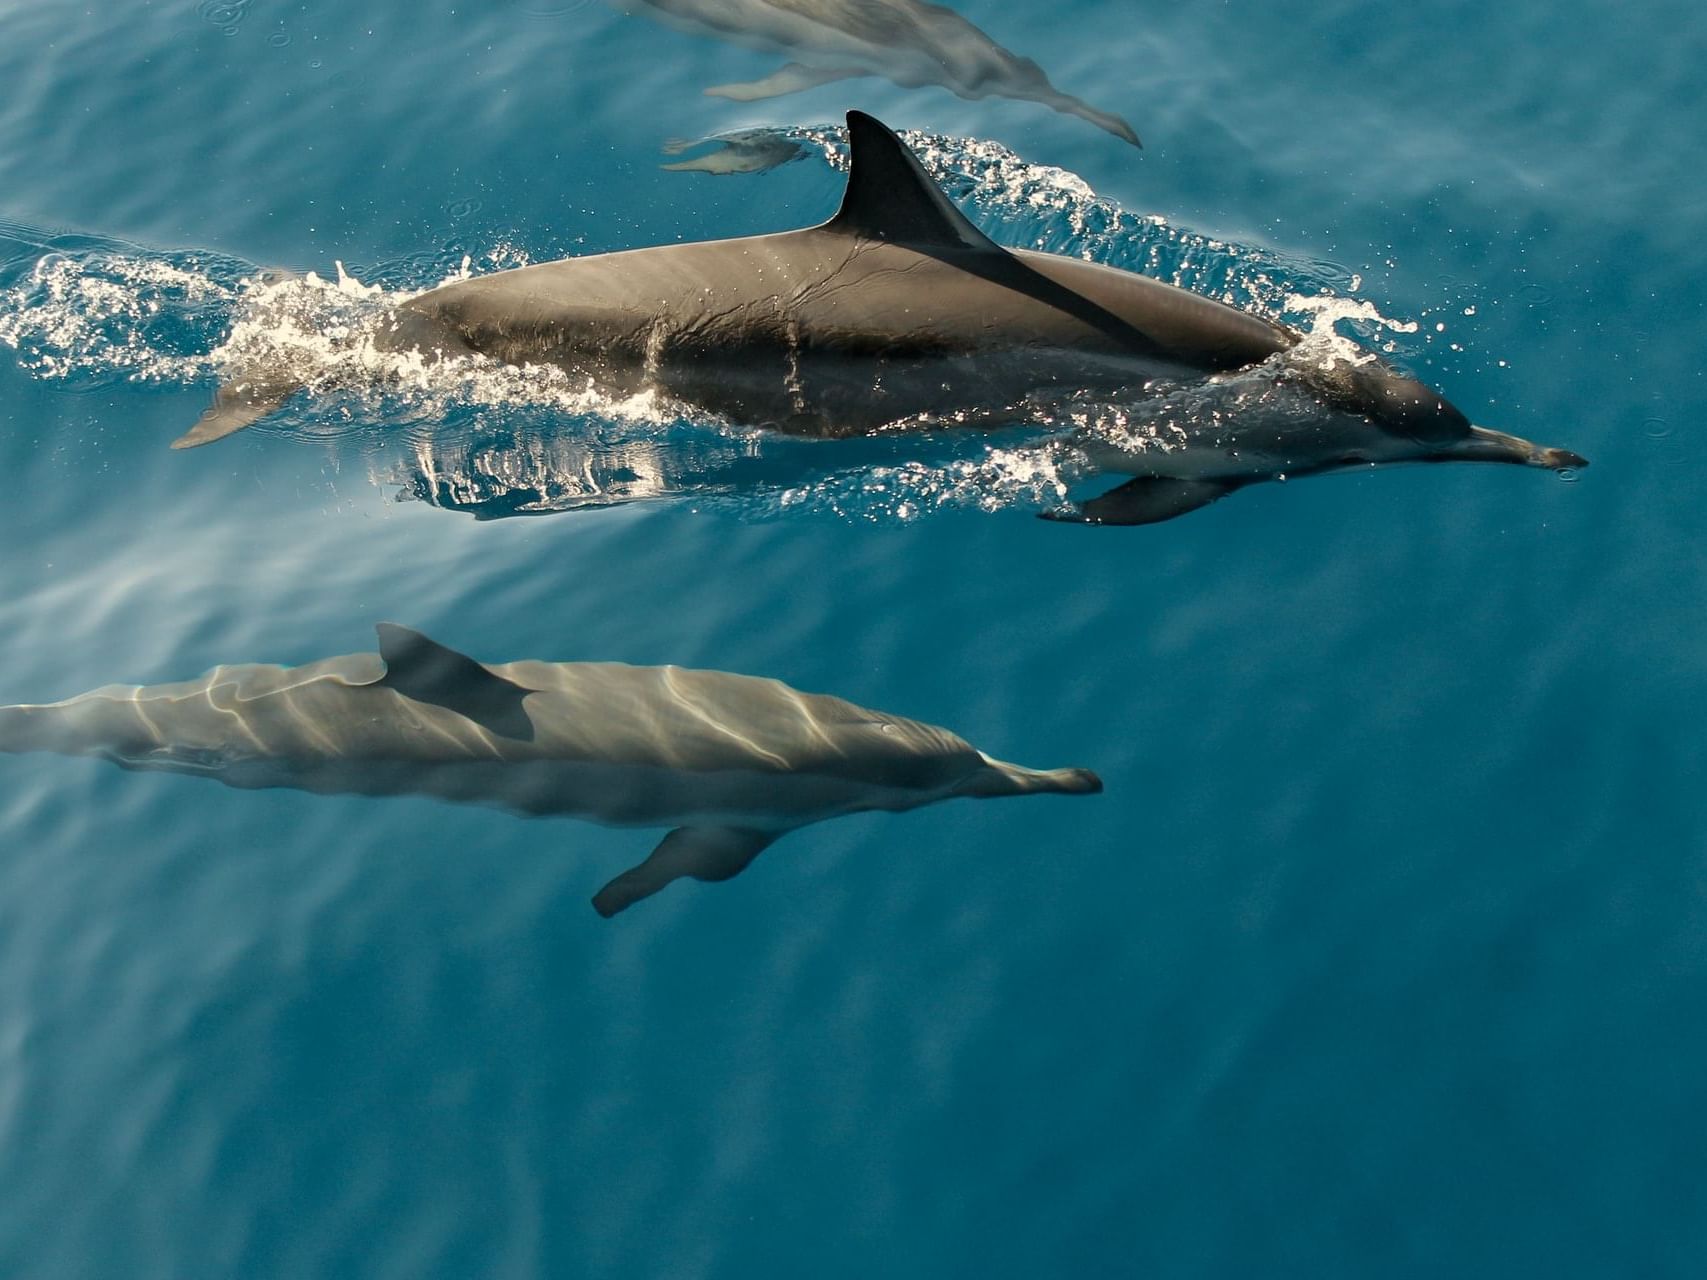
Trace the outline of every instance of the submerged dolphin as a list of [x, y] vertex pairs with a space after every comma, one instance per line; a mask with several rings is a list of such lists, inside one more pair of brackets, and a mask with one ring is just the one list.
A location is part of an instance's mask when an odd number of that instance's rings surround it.
[[802, 693], [774, 680], [682, 668], [526, 661], [486, 666], [401, 626], [379, 625], [380, 654], [346, 655], [291, 668], [269, 665], [221, 666], [194, 681], [145, 687], [108, 686], [56, 704], [0, 707], [0, 752], [44, 751], [105, 757], [127, 768], [203, 774], [242, 788], [289, 787], [320, 793], [417, 794], [502, 808], [526, 816], [567, 815], [615, 825], [675, 827], [647, 860], [608, 883], [592, 901], [607, 918], [683, 876], [712, 881], [734, 877], [781, 835], [809, 823], [865, 810], [903, 811], [950, 798], [1099, 792], [1101, 781], [1087, 769], [1031, 770], [994, 760], [945, 729], [864, 709], [836, 697]]
[[[376, 340], [394, 350], [560, 365], [616, 396], [654, 390], [736, 421], [809, 436], [865, 435], [891, 425], [1002, 424], [1024, 419], [1040, 399], [1068, 391], [1143, 399], [1152, 383], [1175, 385], [1282, 360], [1280, 378], [1305, 392], [1312, 410], [1301, 419], [1213, 420], [1190, 429], [1189, 447], [1115, 453], [1103, 463], [1137, 478], [1065, 518], [1128, 524], [1154, 522], [1200, 507], [1244, 484], [1279, 476], [1398, 461], [1497, 461], [1553, 468], [1585, 466], [1580, 456], [1479, 428], [1437, 393], [1370, 356], [1326, 365], [1296, 358], [1299, 331], [1151, 278], [1074, 258], [997, 246], [963, 216], [894, 133], [868, 115], [849, 113], [850, 175], [839, 213], [821, 226], [786, 233], [591, 255], [465, 279], [408, 299]], [[279, 406], [301, 383], [290, 370], [242, 370], [176, 448], [203, 444], [244, 427]]]
[[[685, 158], [661, 165], [663, 170], [681, 172], [701, 172], [716, 175], [727, 175], [765, 172], [805, 157], [808, 150], [803, 142], [767, 129], [751, 129], [696, 140], [674, 139], [666, 142], [662, 149], [667, 155], [681, 155]], [[710, 148], [695, 155], [684, 155], [702, 146]]]
[[1086, 120], [1136, 146], [1140, 140], [1127, 122], [1056, 89], [1036, 61], [1015, 55], [951, 9], [919, 0], [612, 0], [618, 10], [649, 15], [680, 29], [798, 58], [760, 81], [707, 88], [707, 94], [743, 102], [770, 98], [853, 77], [877, 75], [909, 88], [938, 85], [970, 101], [995, 96], [1035, 102]]

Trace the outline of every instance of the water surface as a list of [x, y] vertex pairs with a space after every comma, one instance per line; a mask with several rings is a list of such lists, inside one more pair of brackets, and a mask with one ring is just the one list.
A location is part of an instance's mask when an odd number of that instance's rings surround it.
[[[139, 4], [101, 11], [54, 1], [0, 8], [0, 414], [8, 493], [0, 512], [0, 703], [193, 676], [219, 662], [296, 662], [368, 648], [375, 620], [400, 620], [478, 657], [670, 662], [760, 674], [949, 727], [1004, 758], [1095, 767], [1107, 794], [862, 816], [798, 832], [729, 884], [680, 886], [609, 923], [586, 900], [649, 836], [433, 804], [235, 790], [46, 755], [0, 758], [0, 1271], [16, 1277], [849, 1275], [1694, 1274], [1707, 1244], [1703, 995], [1707, 968], [1701, 447], [1707, 25], [1694, 6], [1514, 5], [1022, 9], [966, 0], [961, 12], [1069, 90], [1133, 120], [1145, 151], [1040, 107], [858, 80], [747, 107], [704, 99], [700, 86], [759, 78], [775, 57], [674, 33], [596, 5]], [[1594, 466], [1572, 481], [1516, 468], [1431, 466], [1265, 486], [1150, 530], [1065, 529], [1033, 518], [1055, 481], [1021, 439], [857, 443], [836, 453], [518, 385], [328, 390], [213, 448], [168, 451], [211, 395], [214, 353], [264, 289], [314, 331], [463, 269], [807, 224], [833, 209], [841, 180], [822, 147], [772, 172], [723, 177], [661, 171], [666, 141], [758, 127], [816, 137], [850, 105], [941, 140], [932, 161], [997, 239], [1110, 260], [1292, 318], [1323, 298], [1363, 311], [1360, 332], [1487, 424], [1579, 450]], [[317, 278], [243, 287], [265, 267]]]

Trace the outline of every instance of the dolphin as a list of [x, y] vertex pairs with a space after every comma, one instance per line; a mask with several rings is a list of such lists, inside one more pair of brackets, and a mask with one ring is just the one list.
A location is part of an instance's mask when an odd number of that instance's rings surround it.
[[[1110, 494], [1051, 517], [1100, 524], [1142, 524], [1178, 516], [1261, 479], [1398, 461], [1497, 461], [1558, 469], [1587, 465], [1579, 455], [1476, 427], [1444, 397], [1366, 353], [1324, 362], [1310, 357], [1299, 330], [1147, 277], [1080, 259], [995, 245], [956, 208], [899, 138], [876, 119], [849, 112], [850, 171], [840, 210], [821, 226], [777, 234], [589, 255], [461, 280], [407, 299], [378, 330], [375, 345], [428, 358], [480, 356], [517, 365], [556, 364], [617, 397], [651, 390], [732, 421], [828, 439], [903, 427], [1005, 425], [1029, 419], [1039, 402], [1066, 392], [1141, 401], [1154, 389], [1265, 368], [1306, 395], [1310, 412], [1279, 421], [1260, 413], [1249, 424], [1220, 414], [1189, 429], [1191, 448], [1108, 452], [1106, 468], [1135, 477]], [[242, 368], [176, 448], [204, 444], [244, 427], [277, 407], [304, 382], [291, 368]]]
[[379, 652], [332, 657], [297, 667], [253, 664], [216, 667], [197, 680], [143, 687], [109, 686], [58, 703], [0, 707], [0, 753], [41, 751], [104, 757], [126, 768], [197, 774], [240, 788], [286, 787], [324, 794], [421, 795], [503, 809], [524, 816], [570, 816], [612, 825], [674, 827], [646, 860], [612, 880], [592, 900], [606, 918], [684, 877], [719, 881], [736, 875], [783, 834], [810, 823], [866, 810], [904, 811], [955, 797], [1097, 793], [1102, 782], [1087, 769], [1032, 770], [992, 759], [946, 729], [863, 708], [833, 696], [803, 693], [774, 680], [713, 671], [603, 663], [480, 663], [403, 626], [378, 625]]
[[1138, 147], [1139, 138], [1126, 121], [1056, 89], [1036, 61], [1013, 54], [950, 8], [917, 0], [612, 0], [618, 10], [653, 17], [675, 28], [797, 58], [758, 82], [709, 87], [706, 94], [743, 102], [775, 97], [850, 78], [877, 75], [909, 88], [939, 85], [970, 101], [993, 96], [1035, 102], [1083, 119]]

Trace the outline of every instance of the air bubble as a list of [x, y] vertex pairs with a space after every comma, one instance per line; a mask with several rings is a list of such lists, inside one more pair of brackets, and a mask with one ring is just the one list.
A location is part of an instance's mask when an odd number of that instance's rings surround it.
[[237, 26], [246, 14], [251, 0], [205, 0], [199, 7], [199, 12], [203, 20], [221, 29], [227, 35], [235, 34]]

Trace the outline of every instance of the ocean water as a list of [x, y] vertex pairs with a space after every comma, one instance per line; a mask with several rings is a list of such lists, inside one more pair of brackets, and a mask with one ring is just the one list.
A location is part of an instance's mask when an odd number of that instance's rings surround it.
[[[955, 6], [1066, 89], [1133, 121], [1145, 150], [1037, 105], [861, 79], [748, 105], [703, 96], [784, 60], [573, 0], [463, 3], [0, 3], [0, 704], [373, 648], [374, 622], [403, 621], [478, 657], [673, 663], [765, 675], [950, 727], [1004, 759], [1096, 768], [1107, 792], [857, 816], [798, 831], [728, 884], [684, 883], [608, 922], [586, 900], [657, 836], [437, 804], [251, 791], [48, 755], [0, 756], [0, 1276], [15, 1277], [1698, 1275], [1707, 1249], [1707, 748], [1706, 414], [1707, 22], [1697, 5], [1268, 4]], [[1483, 422], [1587, 455], [1581, 474], [1470, 466], [1404, 468], [1259, 486], [1171, 524], [1116, 530], [1037, 521], [1076, 480], [1036, 432], [809, 444], [590, 397], [560, 379], [376, 369], [359, 332], [390, 300], [453, 276], [571, 254], [782, 229], [825, 217], [841, 190], [833, 124], [853, 105], [900, 127], [994, 238], [1112, 262], [1383, 348]], [[267, 422], [210, 448], [171, 452], [242, 343], [291, 349], [321, 380]], [[797, 160], [762, 174], [670, 173], [670, 142], [744, 130], [802, 146]]]

